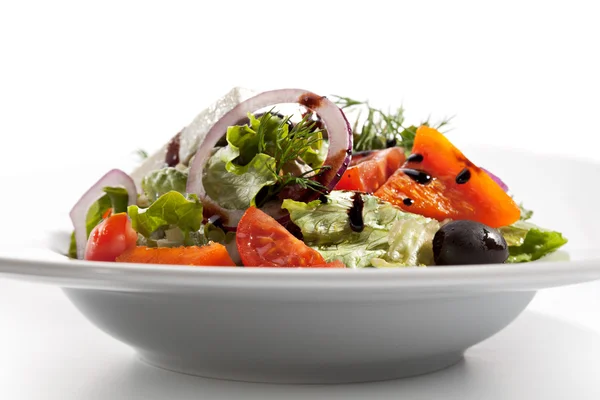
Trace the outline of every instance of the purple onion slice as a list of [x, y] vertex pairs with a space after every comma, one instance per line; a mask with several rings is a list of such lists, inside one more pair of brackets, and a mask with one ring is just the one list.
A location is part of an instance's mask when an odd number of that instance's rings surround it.
[[[189, 171], [187, 187], [187, 192], [195, 194], [203, 201], [207, 216], [216, 214], [221, 217], [225, 227], [234, 230], [245, 210], [231, 210], [222, 208], [208, 196], [203, 186], [202, 179], [205, 165], [213, 149], [222, 136], [226, 133], [228, 127], [235, 125], [246, 118], [248, 113], [252, 113], [264, 108], [280, 104], [295, 103], [302, 105], [319, 116], [325, 126], [329, 137], [329, 144], [328, 153], [324, 164], [332, 167], [320, 173], [316, 178], [328, 191], [333, 190], [348, 166], [351, 158], [353, 142], [352, 130], [342, 110], [327, 98], [302, 89], [280, 89], [261, 93], [239, 104], [227, 113], [209, 130], [195, 155]], [[268, 204], [262, 209], [276, 218], [284, 220], [286, 216], [277, 204]]]

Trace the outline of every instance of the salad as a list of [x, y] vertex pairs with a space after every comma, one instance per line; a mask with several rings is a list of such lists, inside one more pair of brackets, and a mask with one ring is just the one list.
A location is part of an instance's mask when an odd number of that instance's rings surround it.
[[300, 89], [282, 89], [255, 94], [236, 88], [202, 112], [153, 156], [147, 158], [131, 175], [116, 169], [108, 172], [81, 197], [70, 213], [74, 227], [69, 257], [95, 261], [206, 266], [338, 268], [383, 268], [533, 262], [567, 243], [561, 233], [536, 226], [528, 221], [532, 214], [517, 204], [500, 178], [472, 162], [441, 133], [448, 121], [405, 125], [403, 108], [387, 112], [347, 97], [325, 97]]

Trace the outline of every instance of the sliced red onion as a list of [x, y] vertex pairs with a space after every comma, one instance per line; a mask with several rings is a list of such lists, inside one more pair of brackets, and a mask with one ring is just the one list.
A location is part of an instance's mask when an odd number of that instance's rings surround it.
[[[342, 110], [324, 96], [320, 96], [302, 89], [280, 89], [261, 93], [239, 104], [221, 118], [208, 132], [195, 155], [189, 171], [187, 187], [187, 192], [197, 194], [202, 200], [208, 213], [217, 214], [223, 218], [224, 225], [231, 228], [236, 227], [244, 210], [229, 210], [221, 207], [209, 198], [203, 186], [202, 178], [204, 166], [211, 154], [212, 150], [219, 140], [226, 132], [227, 128], [237, 124], [251, 113], [266, 107], [287, 103], [297, 103], [316, 113], [323, 121], [329, 137], [329, 144], [328, 153], [323, 165], [328, 165], [332, 168], [323, 172], [315, 178], [329, 190], [333, 189], [345, 171], [351, 159], [353, 140], [351, 128]], [[277, 213], [281, 211], [277, 206]], [[282, 213], [279, 218], [284, 218]]]
[[113, 169], [107, 173], [94, 184], [80, 199], [74, 206], [70, 212], [70, 217], [74, 226], [77, 249], [77, 258], [82, 259], [84, 255], [87, 239], [86, 221], [88, 211], [93, 204], [106, 193], [102, 190], [106, 187], [122, 187], [127, 190], [128, 196], [128, 205], [136, 204], [137, 198], [137, 192], [135, 184], [132, 178], [124, 172], [118, 169]]
[[484, 168], [480, 168], [484, 171], [493, 179], [506, 193], [508, 190], [508, 186], [498, 177], [489, 171]]

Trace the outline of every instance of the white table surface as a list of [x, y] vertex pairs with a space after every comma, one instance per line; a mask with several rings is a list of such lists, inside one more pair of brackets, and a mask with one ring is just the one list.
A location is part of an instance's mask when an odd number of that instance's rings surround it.
[[[377, 0], [338, 3], [308, 0], [287, 4], [266, 1], [165, 3], [106, 1], [100, 3], [63, 0], [47, 1], [0, 2], [0, 251], [31, 241], [31, 233], [54, 225], [95, 178], [111, 167], [132, 169], [131, 151], [141, 147], [153, 151], [193, 118], [200, 109], [234, 85], [256, 88], [302, 87], [312, 91], [378, 100], [380, 104], [405, 104], [410, 122], [432, 114], [434, 118], [454, 114], [452, 140], [458, 143], [478, 142], [600, 160], [597, 146], [600, 130], [597, 123], [600, 61], [596, 48], [600, 33], [595, 2], [527, 2], [506, 0], [502, 2], [393, 2]], [[390, 382], [340, 386], [286, 386], [238, 383], [198, 378], [160, 370], [140, 363], [131, 349], [100, 332], [76, 311], [59, 289], [0, 279], [0, 400], [241, 399], [414, 399], [600, 399], [600, 286], [599, 282], [542, 291], [523, 314], [503, 332], [469, 350], [463, 363], [434, 374]], [[266, 44], [285, 53], [274, 58], [252, 51], [251, 44]], [[310, 23], [297, 27], [299, 10], [311, 13]]]

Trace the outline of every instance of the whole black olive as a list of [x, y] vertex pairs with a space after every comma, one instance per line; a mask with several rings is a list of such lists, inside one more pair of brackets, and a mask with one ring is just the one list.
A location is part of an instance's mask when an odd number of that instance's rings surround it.
[[507, 259], [509, 255], [507, 244], [505, 240], [498, 230], [492, 228], [477, 222], [465, 220], [461, 220], [448, 223], [441, 227], [436, 233], [433, 239], [433, 246], [434, 260], [437, 265], [493, 264], [498, 263], [504, 263]]

